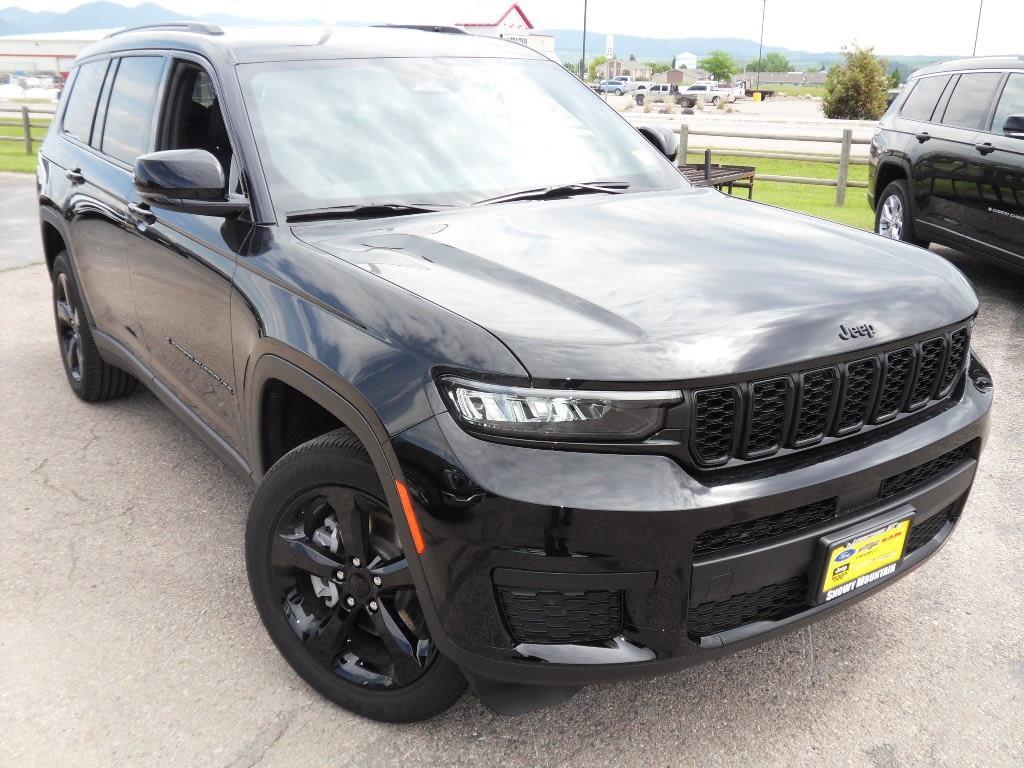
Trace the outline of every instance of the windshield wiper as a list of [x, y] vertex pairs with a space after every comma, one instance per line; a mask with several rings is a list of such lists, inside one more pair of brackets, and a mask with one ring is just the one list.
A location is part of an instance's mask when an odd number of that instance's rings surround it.
[[452, 206], [443, 206], [391, 203], [381, 203], [383, 204], [347, 205], [294, 211], [287, 213], [285, 218], [287, 222], [296, 222], [335, 219], [367, 219], [435, 212], [443, 210]]
[[630, 186], [629, 182], [613, 181], [593, 181], [558, 185], [526, 190], [477, 201], [473, 205], [483, 205], [521, 200], [542, 199], [551, 199], [578, 194], [600, 193], [619, 194], [627, 190]]

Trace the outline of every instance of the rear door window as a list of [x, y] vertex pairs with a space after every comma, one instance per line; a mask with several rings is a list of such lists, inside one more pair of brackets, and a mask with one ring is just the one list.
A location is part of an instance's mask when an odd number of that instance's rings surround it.
[[952, 92], [943, 115], [942, 124], [954, 127], [976, 130], [982, 129], [986, 122], [996, 89], [1003, 78], [1002, 73], [994, 72], [992, 73], [969, 73], [961, 75]]
[[997, 105], [991, 128], [992, 132], [1002, 133], [1003, 127], [1007, 118], [1012, 115], [1024, 115], [1024, 73], [1010, 73]]
[[144, 56], [130, 56], [122, 59], [116, 74], [109, 100], [104, 124], [101, 149], [105, 154], [130, 165], [148, 148], [153, 129], [156, 103], [164, 66], [164, 57]]
[[108, 61], [102, 60], [81, 65], [74, 80], [63, 119], [63, 132], [85, 143], [89, 143], [97, 103], [103, 84]]
[[902, 108], [900, 114], [903, 118], [926, 122], [931, 120], [937, 104], [942, 93], [950, 78], [946, 76], [924, 77], [917, 81]]

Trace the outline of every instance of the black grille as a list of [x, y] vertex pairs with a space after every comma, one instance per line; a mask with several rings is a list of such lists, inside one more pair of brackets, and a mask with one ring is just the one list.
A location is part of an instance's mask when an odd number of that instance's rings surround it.
[[908, 408], [912, 410], [919, 408], [929, 400], [935, 390], [939, 377], [942, 372], [942, 366], [945, 349], [945, 338], [936, 338], [923, 343], [920, 350], [918, 367], [911, 393]]
[[735, 595], [724, 600], [705, 602], [689, 610], [687, 623], [688, 633], [691, 637], [701, 637], [736, 628], [756, 621], [777, 620], [790, 616], [804, 609], [807, 604], [808, 582], [805, 574], [784, 582], [764, 587], [754, 592]]
[[843, 400], [836, 423], [835, 434], [845, 434], [862, 426], [866, 420], [871, 405], [879, 370], [879, 362], [875, 357], [848, 363]]
[[736, 409], [737, 393], [733, 388], [722, 388], [698, 392], [694, 397], [695, 409], [693, 450], [700, 462], [707, 464], [714, 464], [728, 459], [732, 452], [736, 419]]
[[797, 418], [797, 424], [794, 434], [794, 443], [798, 444], [819, 440], [827, 431], [835, 394], [837, 374], [835, 369], [830, 368], [804, 373], [801, 378], [800, 389], [800, 403]]
[[884, 480], [881, 486], [880, 499], [886, 499], [901, 495], [916, 487], [927, 483], [948, 471], [971, 456], [969, 443], [944, 455]]
[[749, 428], [746, 439], [746, 455], [751, 456], [768, 451], [774, 451], [782, 444], [790, 390], [790, 379], [773, 379], [755, 383], [751, 386]]
[[753, 461], [774, 455], [783, 449], [802, 449], [821, 443], [827, 436], [844, 437], [862, 432], [866, 425], [879, 425], [924, 407], [935, 400], [948, 397], [963, 372], [969, 350], [969, 328], [964, 327], [903, 348], [840, 362], [833, 366], [789, 373], [772, 378], [696, 391], [693, 395], [691, 453], [696, 464], [707, 467], [721, 466], [736, 458]]
[[514, 639], [520, 643], [557, 644], [596, 642], [613, 638], [622, 633], [623, 623], [622, 591], [608, 591], [562, 592], [499, 588], [498, 593], [507, 625]]
[[813, 527], [836, 518], [838, 514], [837, 499], [831, 498], [761, 518], [707, 531], [699, 535], [694, 543], [693, 554], [694, 559], [742, 546], [765, 542], [782, 537], [790, 533]]
[[953, 504], [919, 524], [914, 523], [910, 532], [904, 554], [908, 555], [925, 545], [935, 538], [946, 524], [951, 521], [955, 522], [957, 518], [956, 504]]
[[892, 419], [900, 412], [908, 394], [908, 389], [911, 383], [914, 363], [914, 348], [903, 348], [885, 354], [885, 377], [879, 390], [879, 395], [873, 420], [877, 424]]
[[940, 395], [946, 395], [956, 382], [959, 375], [964, 369], [969, 351], [969, 331], [966, 327], [951, 334], [948, 356], [939, 388]]

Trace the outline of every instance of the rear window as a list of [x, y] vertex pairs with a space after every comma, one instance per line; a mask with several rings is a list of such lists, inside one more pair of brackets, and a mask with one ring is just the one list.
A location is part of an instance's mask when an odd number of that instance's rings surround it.
[[112, 157], [132, 165], [139, 155], [143, 154], [148, 145], [154, 118], [156, 100], [164, 64], [163, 57], [132, 56], [121, 59], [110, 96], [105, 120], [101, 150]]
[[912, 91], [906, 100], [900, 112], [901, 116], [908, 119], [922, 121], [930, 121], [940, 97], [950, 77], [946, 76], [926, 77], [918, 79]]
[[945, 125], [974, 130], [983, 129], [996, 90], [1003, 77], [1002, 73], [995, 73], [970, 73], [961, 75], [953, 90], [948, 102], [941, 122]]
[[101, 90], [108, 62], [104, 60], [81, 65], [74, 80], [63, 119], [63, 131], [85, 143], [89, 141], [98, 98]]

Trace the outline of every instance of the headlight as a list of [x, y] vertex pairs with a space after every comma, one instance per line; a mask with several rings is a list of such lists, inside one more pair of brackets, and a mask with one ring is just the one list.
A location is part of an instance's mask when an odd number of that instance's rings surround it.
[[647, 438], [663, 425], [665, 407], [682, 399], [680, 391], [564, 391], [496, 385], [443, 376], [439, 381], [439, 387], [451, 413], [466, 428], [503, 436], [556, 440], [636, 440]]

